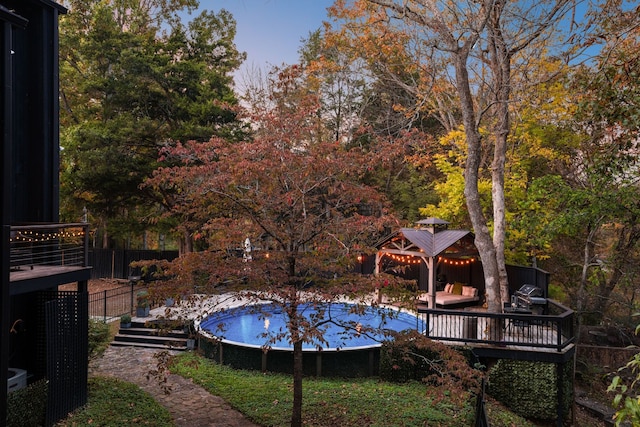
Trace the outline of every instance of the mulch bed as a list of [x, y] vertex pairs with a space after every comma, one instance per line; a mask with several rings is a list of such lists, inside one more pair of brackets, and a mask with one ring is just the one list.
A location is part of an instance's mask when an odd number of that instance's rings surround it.
[[[107, 290], [113, 289], [124, 286], [129, 284], [129, 281], [125, 279], [106, 279], [102, 278], [100, 279], [93, 279], [89, 280], [88, 286], [88, 290], [90, 294]], [[59, 290], [63, 291], [68, 290], [77, 290], [77, 286], [75, 283], [73, 284], [60, 285]]]

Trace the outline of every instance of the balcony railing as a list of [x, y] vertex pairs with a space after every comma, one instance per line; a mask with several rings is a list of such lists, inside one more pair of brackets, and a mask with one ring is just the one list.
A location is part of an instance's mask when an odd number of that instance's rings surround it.
[[69, 224], [41, 224], [10, 226], [10, 265], [11, 271], [31, 269], [37, 266], [67, 266], [86, 267], [88, 262], [88, 223], [73, 223]]
[[574, 326], [574, 311], [552, 300], [548, 300], [548, 314], [491, 313], [486, 311], [476, 310], [466, 310], [462, 311], [438, 309], [418, 309], [418, 315], [425, 328], [422, 332], [431, 339], [453, 343], [472, 344], [488, 344], [502, 347], [506, 346], [532, 349], [562, 351], [575, 341]]

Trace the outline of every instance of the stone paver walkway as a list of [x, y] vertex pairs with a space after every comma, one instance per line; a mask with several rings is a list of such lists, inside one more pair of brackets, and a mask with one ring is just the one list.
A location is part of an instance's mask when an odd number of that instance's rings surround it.
[[190, 380], [171, 373], [168, 378], [168, 383], [171, 387], [171, 393], [166, 395], [154, 377], [147, 379], [147, 375], [150, 370], [156, 369], [157, 361], [153, 356], [158, 350], [133, 347], [120, 347], [110, 346], [102, 357], [91, 362], [89, 368], [89, 376], [112, 376], [136, 384], [149, 393], [161, 404], [167, 408], [171, 413], [177, 426], [200, 427], [257, 427], [257, 425], [249, 421], [239, 412], [230, 407], [222, 398], [210, 394], [204, 389]]

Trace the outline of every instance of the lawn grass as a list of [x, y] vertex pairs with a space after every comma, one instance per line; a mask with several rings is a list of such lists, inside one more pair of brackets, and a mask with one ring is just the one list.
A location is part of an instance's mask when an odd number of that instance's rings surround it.
[[79, 409], [56, 426], [61, 427], [88, 426], [92, 425], [104, 427], [141, 426], [170, 427], [175, 426], [169, 411], [154, 400], [151, 396], [136, 385], [112, 378], [104, 377], [93, 377], [88, 380], [88, 403], [83, 408]]
[[[427, 398], [427, 385], [417, 382], [399, 384], [386, 382], [375, 378], [347, 379], [325, 378], [306, 378], [303, 387], [303, 423], [307, 426], [425, 426], [445, 426], [452, 427], [473, 425], [475, 398], [470, 397], [463, 406], [454, 406], [447, 399], [447, 390], [442, 391], [443, 399], [436, 403]], [[191, 353], [176, 356], [171, 371], [193, 380], [211, 393], [219, 396], [256, 423], [265, 426], [289, 426], [292, 404], [292, 377], [288, 375], [239, 370], [216, 364], [210, 360]], [[501, 419], [495, 426], [507, 425], [530, 426], [526, 421], [500, 409], [496, 409]]]
[[[382, 381], [376, 378], [349, 379], [327, 378], [306, 378], [304, 382], [303, 421], [306, 426], [431, 426], [452, 427], [473, 425], [475, 399], [471, 398], [461, 407], [452, 405], [447, 396], [448, 390], [441, 391], [442, 399], [436, 403], [427, 398], [427, 385], [417, 382], [399, 384]], [[173, 358], [172, 372], [191, 379], [213, 394], [221, 397], [255, 423], [264, 426], [286, 426], [290, 424], [292, 401], [292, 377], [288, 375], [239, 370], [219, 365], [194, 353], [186, 353]], [[106, 427], [135, 426], [148, 426], [165, 427], [174, 426], [170, 413], [156, 402], [150, 395], [136, 385], [112, 378], [102, 377], [89, 378], [89, 403], [58, 424], [57, 427], [69, 427], [93, 425]], [[534, 427], [535, 425], [516, 415], [497, 404], [488, 401], [487, 405], [492, 427]]]

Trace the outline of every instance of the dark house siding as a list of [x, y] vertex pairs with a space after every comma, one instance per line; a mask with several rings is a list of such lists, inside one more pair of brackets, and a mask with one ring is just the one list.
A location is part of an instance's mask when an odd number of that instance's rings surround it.
[[[11, 341], [9, 332], [12, 321], [17, 315], [28, 324], [35, 325], [38, 318], [31, 308], [45, 289], [54, 292], [63, 280], [61, 275], [42, 278], [36, 287], [33, 282], [18, 285], [11, 282], [10, 263], [10, 226], [27, 223], [57, 223], [59, 219], [59, 128], [58, 19], [60, 14], [66, 12], [65, 8], [52, 0], [0, 0], [0, 54], [3, 60], [0, 70], [0, 133], [2, 151], [0, 155], [0, 174], [2, 183], [0, 187], [1, 249], [0, 270], [1, 287], [0, 298], [0, 426], [6, 425], [7, 367], [12, 363], [33, 373], [43, 375], [44, 358], [33, 360], [21, 355], [29, 354], [29, 345], [16, 346], [16, 336]], [[86, 390], [86, 366], [79, 364], [67, 372], [69, 378], [76, 381], [75, 387]], [[77, 407], [86, 396], [86, 392], [66, 407], [49, 404], [49, 410], [58, 416], [71, 407]], [[86, 270], [77, 275], [79, 308], [82, 308], [83, 295], [86, 291]], [[45, 341], [32, 330], [27, 330], [20, 338], [28, 338], [41, 347]], [[69, 354], [59, 356], [50, 350], [43, 353], [54, 367]], [[68, 333], [78, 340], [79, 346], [86, 346], [86, 332], [76, 330]], [[87, 320], [86, 309], [79, 312], [78, 324], [85, 325]], [[21, 354], [20, 358], [11, 358], [11, 354]], [[19, 293], [19, 298], [10, 296]]]
[[54, 2], [35, 0], [2, 0], [2, 4], [28, 21], [26, 29], [13, 29], [12, 72], [13, 76], [11, 96], [8, 100], [12, 117], [10, 168], [10, 201], [11, 205], [9, 222], [13, 224], [29, 222], [57, 222], [59, 207], [59, 147], [58, 94], [59, 90], [58, 61], [58, 14], [66, 10]]

